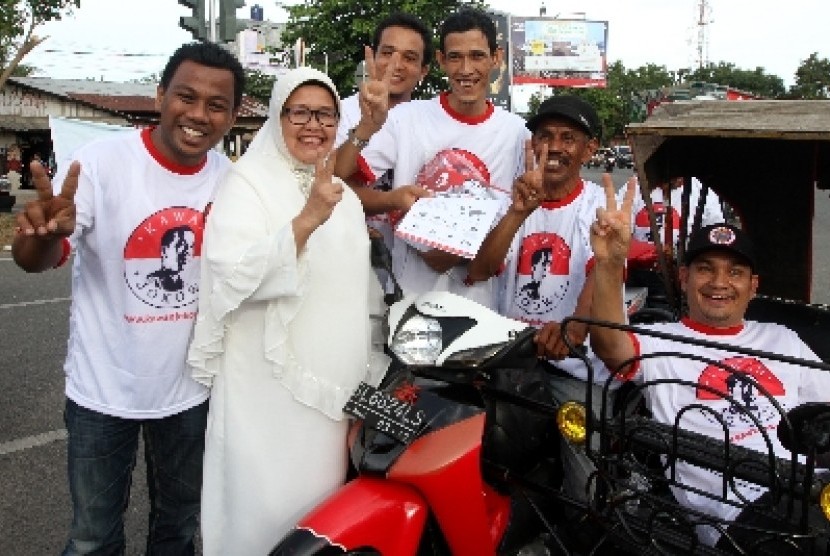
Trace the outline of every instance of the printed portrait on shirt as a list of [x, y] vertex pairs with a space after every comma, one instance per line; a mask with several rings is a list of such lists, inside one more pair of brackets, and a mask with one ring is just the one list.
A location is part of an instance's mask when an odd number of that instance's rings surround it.
[[522, 242], [518, 259], [515, 306], [530, 317], [546, 314], [558, 305], [567, 296], [571, 283], [570, 275], [571, 257], [571, 249], [557, 233], [538, 233], [527, 236]]
[[204, 223], [204, 215], [195, 209], [184, 207], [172, 207], [158, 212], [144, 220], [129, 237], [125, 250], [125, 278], [132, 293], [144, 304], [159, 308], [181, 308], [196, 302], [198, 294], [199, 261]]

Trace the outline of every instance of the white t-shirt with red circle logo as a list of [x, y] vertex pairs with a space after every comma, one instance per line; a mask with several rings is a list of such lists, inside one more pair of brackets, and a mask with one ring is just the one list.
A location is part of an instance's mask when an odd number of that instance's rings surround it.
[[[716, 416], [727, 425], [729, 443], [767, 453], [766, 439], [749, 416], [710, 389], [732, 396], [741, 407], [756, 418], [766, 432], [778, 457], [789, 458], [790, 454], [779, 442], [776, 432], [781, 415], [766, 396], [758, 390], [758, 385], [765, 389], [785, 411], [807, 402], [826, 401], [830, 390], [830, 373], [764, 358], [739, 355], [727, 350], [705, 347], [641, 334], [633, 336], [638, 355], [662, 352], [676, 352], [693, 355], [697, 359], [663, 356], [641, 360], [632, 378], [640, 383], [666, 379], [684, 380], [700, 386], [696, 387], [674, 383], [651, 385], [645, 388], [646, 402], [655, 419], [662, 423], [673, 424], [680, 410], [694, 404], [705, 406], [709, 411], [686, 411], [680, 423], [681, 428], [719, 439], [725, 438], [723, 428]], [[745, 321], [743, 325], [728, 329], [716, 329], [685, 319], [679, 323], [648, 324], [645, 328], [695, 339], [711, 341], [814, 361], [821, 361], [792, 330], [777, 324]], [[740, 507], [725, 505], [703, 495], [679, 488], [673, 488], [674, 495], [680, 503], [705, 513], [731, 521], [740, 513]], [[722, 475], [679, 460], [676, 467], [678, 482], [720, 495], [723, 482]], [[743, 481], [736, 481], [737, 487], [742, 496], [751, 501], [761, 496], [766, 489]], [[706, 544], [714, 544], [721, 534], [709, 527], [698, 527], [698, 534]], [[727, 365], [752, 377], [757, 385], [727, 371], [711, 362]], [[728, 488], [729, 499], [738, 500], [737, 495]]]
[[[415, 100], [397, 105], [390, 111], [384, 127], [372, 137], [368, 146], [362, 150], [358, 162], [362, 176], [369, 184], [390, 169], [394, 169], [393, 188], [417, 183], [417, 176], [427, 174], [449, 180], [466, 175], [471, 167], [479, 174], [487, 176], [489, 189], [495, 197], [505, 199], [509, 197], [514, 179], [524, 172], [524, 144], [531, 137], [522, 118], [491, 104], [482, 116], [472, 118], [456, 113], [449, 105], [447, 93], [428, 100]], [[455, 267], [445, 274], [435, 272], [423, 261], [418, 250], [403, 241], [393, 241], [393, 270], [405, 294], [415, 295], [434, 290], [450, 291], [476, 301], [490, 308], [495, 308], [495, 290], [492, 281], [479, 282], [471, 286], [464, 285], [466, 266]], [[463, 167], [456, 167], [450, 164], [442, 172], [434, 167], [438, 161], [456, 161], [463, 158]]]
[[[72, 299], [67, 359], [65, 365], [67, 397], [83, 407], [109, 415], [126, 418], [158, 418], [181, 412], [208, 399], [208, 389], [192, 379], [186, 368], [186, 353], [197, 309], [204, 214], [217, 183], [230, 164], [227, 158], [211, 149], [202, 167], [182, 167], [165, 160], [149, 140], [149, 129], [95, 141], [79, 149], [72, 158], [81, 162], [81, 174], [75, 201], [77, 209], [76, 229], [70, 240], [76, 251], [72, 275]], [[57, 191], [64, 180], [61, 174], [52, 182]]]
[[[540, 327], [550, 322], [560, 322], [574, 313], [578, 299], [593, 265], [593, 252], [590, 245], [590, 226], [595, 219], [597, 207], [605, 207], [606, 200], [604, 190], [594, 182], [582, 181], [567, 198], [558, 201], [544, 202], [528, 216], [515, 235], [507, 256], [504, 269], [499, 278], [499, 312], [509, 317]], [[551, 363], [584, 381], [588, 376], [584, 363], [575, 357]], [[605, 366], [589, 351], [594, 369], [594, 382], [604, 383], [608, 376]]]

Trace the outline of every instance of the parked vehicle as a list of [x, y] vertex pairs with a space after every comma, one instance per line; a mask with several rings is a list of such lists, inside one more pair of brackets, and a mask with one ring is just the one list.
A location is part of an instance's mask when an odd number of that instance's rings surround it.
[[7, 175], [0, 175], [0, 212], [10, 212], [16, 201], [16, 196], [11, 194], [11, 185]]
[[613, 150], [609, 148], [605, 150], [604, 157], [604, 163], [605, 171], [609, 173], [613, 171], [616, 166], [616, 156]]
[[633, 153], [630, 146], [626, 145], [617, 145], [612, 148], [615, 155], [617, 167], [622, 169], [625, 168], [629, 169], [634, 167]]
[[[546, 367], [539, 364], [533, 339], [537, 329], [500, 315], [468, 299], [445, 292], [432, 292], [404, 301], [398, 287], [389, 299], [388, 348], [396, 359], [379, 389], [363, 383], [343, 410], [358, 419], [348, 442], [357, 477], [307, 515], [275, 548], [272, 555], [349, 554], [519, 554], [530, 556], [591, 549], [595, 540], [587, 519], [573, 519], [585, 513], [587, 507], [560, 497], [563, 470], [559, 459], [560, 431], [581, 431], [586, 417], [581, 411], [560, 412], [550, 393]], [[631, 314], [645, 307], [647, 295], [644, 287], [627, 291], [626, 304]], [[382, 241], [373, 241], [373, 263], [391, 273], [391, 262]], [[582, 535], [573, 533], [575, 524]]]
[[432, 292], [394, 304], [390, 309], [390, 349], [398, 361], [379, 390], [363, 383], [344, 410], [360, 420], [350, 436], [352, 460], [359, 475], [305, 517], [274, 550], [271, 555], [330, 554], [387, 554], [401, 556], [420, 554], [549, 554], [559, 520], [555, 494], [561, 481], [555, 411], [545, 376], [531, 375], [537, 363], [533, 341], [535, 329], [499, 315], [467, 299], [445, 292]]

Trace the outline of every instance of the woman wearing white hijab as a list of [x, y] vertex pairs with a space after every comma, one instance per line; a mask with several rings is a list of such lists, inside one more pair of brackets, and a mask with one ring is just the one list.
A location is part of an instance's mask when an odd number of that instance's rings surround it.
[[333, 144], [339, 111], [339, 96], [327, 75], [309, 68], [298, 68], [279, 78], [272, 92], [268, 120], [218, 189], [206, 226], [199, 311], [188, 358], [196, 379], [212, 386], [206, 445], [202, 502], [202, 535], [205, 555], [259, 555], [268, 553], [297, 520], [343, 482], [347, 467], [347, 421], [340, 410], [361, 379], [377, 384], [385, 363], [370, 347], [369, 307], [381, 293], [369, 264], [369, 243], [361, 204], [351, 189], [332, 176], [333, 161], [326, 161]]

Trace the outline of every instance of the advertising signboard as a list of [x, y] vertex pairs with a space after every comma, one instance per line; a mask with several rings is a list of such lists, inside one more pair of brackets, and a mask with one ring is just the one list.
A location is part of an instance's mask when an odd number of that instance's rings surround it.
[[509, 61], [509, 18], [508, 14], [500, 12], [490, 12], [489, 14], [493, 21], [496, 27], [497, 37], [497, 43], [502, 52], [503, 56], [501, 64], [492, 72], [488, 89], [488, 98], [497, 106], [509, 111], [511, 106], [510, 99], [510, 89], [511, 79]]
[[541, 17], [511, 17], [510, 22], [510, 46], [514, 85], [534, 84], [559, 87], [606, 87], [608, 22], [604, 21], [566, 20]]

